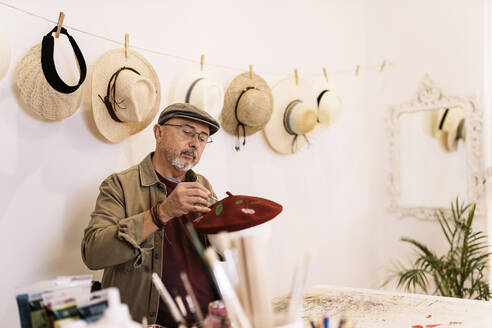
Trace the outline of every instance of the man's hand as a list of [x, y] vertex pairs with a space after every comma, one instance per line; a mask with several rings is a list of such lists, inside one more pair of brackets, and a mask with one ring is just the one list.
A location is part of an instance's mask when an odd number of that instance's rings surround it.
[[196, 212], [204, 214], [210, 211], [208, 207], [209, 201], [209, 196], [210, 192], [200, 184], [196, 182], [183, 182], [178, 184], [174, 190], [168, 196], [158, 207], [158, 213], [159, 217], [164, 223], [175, 217], [178, 217], [189, 213], [190, 212]]

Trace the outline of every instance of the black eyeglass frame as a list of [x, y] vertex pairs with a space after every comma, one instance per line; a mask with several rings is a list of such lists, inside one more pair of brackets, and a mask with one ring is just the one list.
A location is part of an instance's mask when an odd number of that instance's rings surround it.
[[[203, 143], [204, 144], [213, 142], [211, 136], [204, 132], [197, 132], [195, 128], [192, 126], [188, 124], [176, 124], [164, 123], [159, 125], [164, 126], [172, 126], [181, 128], [183, 133], [188, 136], [192, 138], [195, 138], [195, 134], [199, 136], [198, 138], [199, 142]], [[183, 130], [183, 126], [189, 128], [194, 131], [192, 131], [188, 132]], [[202, 136], [206, 136], [204, 141], [200, 140], [200, 136]]]

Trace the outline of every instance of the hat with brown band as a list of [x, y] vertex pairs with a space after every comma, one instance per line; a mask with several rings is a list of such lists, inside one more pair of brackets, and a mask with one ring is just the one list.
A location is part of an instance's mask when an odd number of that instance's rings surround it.
[[263, 129], [270, 119], [273, 109], [273, 95], [271, 90], [266, 81], [260, 76], [254, 73], [242, 73], [233, 79], [226, 91], [224, 99], [224, 105], [220, 117], [221, 124], [225, 131], [236, 137], [236, 150], [240, 150], [240, 137], [243, 137], [243, 147], [245, 144], [245, 138]]
[[60, 78], [55, 67], [54, 58], [54, 37], [51, 35], [56, 31], [56, 27], [43, 37], [42, 43], [33, 46], [21, 60], [18, 65], [16, 72], [16, 83], [20, 93], [20, 97], [30, 109], [44, 119], [55, 121], [64, 119], [74, 114], [80, 104], [82, 93], [80, 87], [85, 80], [87, 69], [85, 61], [81, 51], [74, 39], [70, 36], [65, 28], [61, 27], [60, 34], [67, 37], [71, 45], [77, 61], [80, 73], [79, 80], [76, 85], [68, 85]]
[[128, 49], [126, 56], [124, 49], [114, 49], [105, 53], [99, 58], [94, 66], [92, 78], [92, 108], [95, 122], [99, 132], [109, 141], [116, 144], [129, 136], [139, 132], [151, 123], [159, 109], [161, 96], [160, 84], [157, 74], [152, 66], [143, 56], [132, 50]]
[[313, 130], [316, 125], [317, 117], [315, 109], [316, 104], [311, 85], [300, 79], [297, 84], [295, 79], [290, 78], [279, 82], [272, 90], [274, 98], [274, 107], [271, 119], [264, 128], [263, 133], [266, 140], [270, 147], [275, 151], [281, 154], [289, 154], [294, 153], [309, 142], [307, 134]]

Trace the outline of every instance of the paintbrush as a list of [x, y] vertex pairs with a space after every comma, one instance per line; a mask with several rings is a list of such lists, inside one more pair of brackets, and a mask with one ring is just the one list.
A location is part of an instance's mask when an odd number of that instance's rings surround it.
[[234, 327], [243, 328], [251, 328], [250, 322], [244, 311], [228, 278], [223, 268], [219, 262], [215, 251], [211, 246], [205, 250], [204, 255], [213, 271], [214, 276], [215, 276], [221, 293], [223, 297], [222, 298], [226, 307], [228, 315]]
[[236, 262], [232, 253], [231, 248], [232, 241], [229, 233], [221, 232], [217, 234], [216, 233], [214, 241], [219, 250], [218, 252], [220, 255], [220, 249], [222, 252], [222, 254], [225, 260], [225, 264], [229, 278], [237, 293], [237, 285], [239, 280], [236, 266]]
[[187, 222], [185, 225], [187, 229], [191, 238], [193, 244], [202, 262], [206, 269], [207, 274], [209, 278], [214, 293], [215, 299], [221, 299], [222, 297], [218, 287], [213, 273], [212, 272], [208, 262], [204, 259], [204, 249], [202, 244], [200, 241], [197, 233], [191, 222]]
[[155, 273], [156, 272], [152, 273], [152, 281], [154, 285], [158, 291], [160, 295], [162, 300], [165, 302], [169, 309], [175, 321], [185, 326], [186, 328], [186, 323], [174, 301], [162, 282], [159, 276]]
[[182, 326], [186, 327], [186, 322], [175, 303], [172, 297], [168, 291], [165, 287], [160, 278], [155, 272], [151, 272], [150, 268], [145, 266], [144, 270], [151, 274], [151, 279], [161, 298], [166, 304], [174, 320]]
[[199, 304], [196, 298], [195, 294], [189, 281], [188, 277], [185, 272], [180, 273], [180, 277], [187, 293], [186, 299], [187, 299], [190, 310], [195, 316], [199, 327], [202, 327], [203, 322], [204, 318]]
[[302, 296], [304, 289], [306, 281], [308, 268], [310, 257], [309, 253], [306, 253], [302, 264], [297, 265], [290, 294], [290, 298], [287, 316], [287, 322], [294, 322], [299, 314], [299, 309], [302, 304]]

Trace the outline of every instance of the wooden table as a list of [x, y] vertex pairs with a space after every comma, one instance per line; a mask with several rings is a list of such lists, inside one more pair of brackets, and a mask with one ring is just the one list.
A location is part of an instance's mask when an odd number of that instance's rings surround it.
[[[322, 285], [310, 288], [306, 291], [304, 299], [304, 314], [305, 324], [309, 324], [310, 319], [318, 320], [326, 315], [333, 319], [332, 323], [343, 315], [351, 320], [356, 328], [475, 328], [492, 328], [492, 302], [470, 300], [415, 294], [390, 292], [375, 290], [348, 288]], [[274, 301], [275, 311], [282, 312], [286, 310], [289, 297], [279, 297]], [[330, 328], [338, 328], [331, 323]]]

